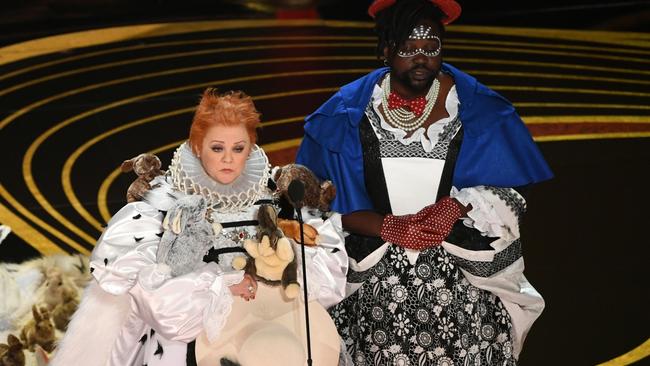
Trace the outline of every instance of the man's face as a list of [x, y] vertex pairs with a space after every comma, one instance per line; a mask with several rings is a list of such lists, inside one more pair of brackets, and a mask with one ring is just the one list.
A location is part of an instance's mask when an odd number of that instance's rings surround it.
[[396, 54], [392, 56], [388, 48], [384, 48], [384, 55], [388, 60], [391, 67], [392, 80], [411, 93], [420, 94], [428, 89], [437, 75], [440, 69], [442, 60], [440, 52], [434, 56], [430, 56], [436, 53], [435, 51], [441, 49], [440, 38], [440, 30], [434, 22], [430, 21], [421, 21], [415, 27], [423, 26], [432, 28], [429, 34], [437, 36], [437, 39], [408, 39], [402, 44], [398, 46]]

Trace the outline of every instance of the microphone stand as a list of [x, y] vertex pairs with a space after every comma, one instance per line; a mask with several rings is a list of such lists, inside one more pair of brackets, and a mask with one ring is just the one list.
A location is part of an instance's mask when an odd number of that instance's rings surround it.
[[307, 352], [308, 356], [307, 361], [307, 365], [310, 366], [312, 365], [311, 351], [310, 326], [309, 315], [307, 282], [306, 267], [306, 258], [305, 251], [304, 236], [303, 221], [300, 207], [296, 207], [296, 211], [298, 219], [300, 232], [300, 241], [302, 260], [303, 285], [304, 299], [305, 315], [306, 325], [307, 347]]

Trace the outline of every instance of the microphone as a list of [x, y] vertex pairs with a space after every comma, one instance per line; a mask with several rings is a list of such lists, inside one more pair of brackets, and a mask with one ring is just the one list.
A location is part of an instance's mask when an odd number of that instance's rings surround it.
[[288, 187], [288, 192], [289, 200], [291, 204], [296, 210], [297, 215], [300, 223], [302, 224], [302, 217], [301, 212], [302, 202], [304, 198], [305, 191], [305, 187], [302, 181], [298, 179], [293, 179], [290, 183]]
[[305, 192], [305, 187], [303, 182], [298, 179], [293, 179], [288, 186], [288, 191], [289, 201], [295, 209], [297, 215], [300, 231], [300, 242], [302, 258], [303, 285], [304, 299], [307, 343], [307, 352], [308, 356], [307, 361], [308, 366], [312, 365], [311, 351], [310, 328], [308, 305], [307, 278], [306, 271], [306, 266], [305, 251], [303, 221], [301, 213], [301, 209]]

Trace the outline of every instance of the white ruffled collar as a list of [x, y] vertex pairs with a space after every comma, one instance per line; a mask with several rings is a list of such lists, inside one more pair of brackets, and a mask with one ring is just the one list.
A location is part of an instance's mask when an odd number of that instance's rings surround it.
[[267, 189], [267, 183], [270, 176], [270, 167], [268, 159], [263, 150], [258, 145], [254, 145], [248, 158], [242, 174], [233, 182], [229, 184], [222, 184], [216, 181], [206, 173], [200, 161], [192, 152], [189, 144], [185, 141], [176, 151], [169, 167], [169, 172], [172, 184], [175, 189], [187, 194], [201, 194], [217, 212], [230, 212], [242, 210], [266, 195]]
[[381, 106], [383, 89], [377, 83], [373, 89], [372, 102], [374, 109], [380, 120], [381, 127], [392, 134], [398, 141], [404, 145], [408, 145], [415, 141], [420, 141], [425, 152], [431, 152], [439, 140], [441, 134], [447, 125], [455, 119], [458, 113], [459, 101], [455, 84], [449, 91], [445, 103], [445, 107], [449, 116], [441, 119], [431, 124], [425, 132], [425, 128], [421, 127], [414, 131], [412, 135], [407, 138], [406, 136], [408, 132], [396, 127], [392, 126], [386, 122], [383, 116], [379, 111], [380, 104]]

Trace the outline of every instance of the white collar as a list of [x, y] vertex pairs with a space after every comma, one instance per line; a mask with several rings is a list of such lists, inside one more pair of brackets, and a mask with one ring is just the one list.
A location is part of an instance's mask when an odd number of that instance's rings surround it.
[[200, 194], [207, 200], [209, 205], [217, 212], [229, 212], [238, 211], [249, 206], [266, 195], [268, 180], [270, 176], [270, 167], [268, 159], [264, 152], [258, 145], [254, 145], [241, 174], [236, 180], [229, 184], [222, 184], [216, 181], [206, 173], [200, 161], [192, 152], [188, 142], [184, 142], [176, 151], [169, 167], [169, 172], [172, 184], [175, 189], [187, 194]]

